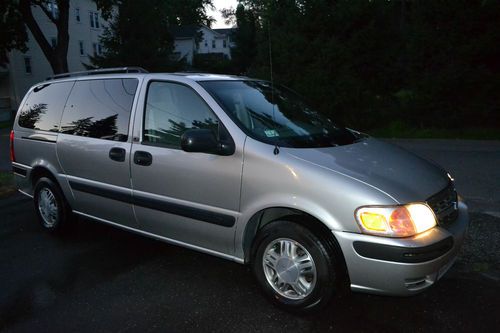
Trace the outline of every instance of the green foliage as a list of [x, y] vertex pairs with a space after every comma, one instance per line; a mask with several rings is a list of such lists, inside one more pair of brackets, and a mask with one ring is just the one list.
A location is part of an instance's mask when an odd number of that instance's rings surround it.
[[224, 54], [220, 53], [208, 53], [206, 54], [194, 54], [193, 59], [193, 65], [192, 63], [193, 70], [198, 71], [211, 73], [222, 74], [235, 74], [234, 63], [228, 59]]
[[[269, 48], [271, 44], [274, 80], [298, 91], [309, 99], [312, 104], [335, 119], [361, 129], [381, 128], [393, 121], [398, 121], [411, 128], [429, 128], [500, 127], [500, 42], [500, 26], [497, 21], [500, 16], [500, 1], [459, 0], [439, 1], [407, 0], [389, 1], [383, 0], [361, 1], [339, 0], [335, 1], [317, 0], [243, 0], [244, 12], [253, 12], [256, 18], [256, 56], [248, 70], [251, 76], [270, 79]], [[238, 48], [245, 42], [236, 40]]]
[[0, 171], [0, 199], [8, 196], [13, 194], [16, 190], [16, 186], [14, 176], [12, 172], [6, 172]]
[[119, 2], [118, 12], [101, 38], [101, 43], [105, 52], [100, 56], [90, 57], [92, 65], [88, 67], [107, 67], [140, 66], [150, 71], [160, 72], [165, 71], [176, 71], [185, 67], [184, 59], [178, 60], [172, 56], [174, 39], [169, 32], [170, 27], [180, 25], [210, 23], [205, 11], [205, 6], [211, 5], [211, 0], [190, 0], [186, 1], [164, 0], [147, 0], [141, 1], [125, 0]]
[[408, 125], [400, 121], [391, 121], [386, 127], [373, 129], [369, 131], [369, 134], [376, 137], [387, 138], [409, 138], [432, 139], [464, 139], [487, 140], [500, 140], [500, 129], [490, 128], [480, 128], [474, 127], [460, 128], [446, 129], [434, 127], [418, 128]]
[[26, 51], [27, 33], [21, 14], [18, 9], [17, 1], [11, 0], [0, 0], [0, 66], [4, 66], [8, 63], [7, 53], [14, 49], [18, 49], [22, 51]]
[[173, 49], [173, 40], [168, 31], [168, 19], [165, 13], [164, 1], [158, 0], [147, 0], [143, 1], [123, 1], [118, 8], [118, 13], [112, 20], [109, 26], [104, 32], [101, 41], [104, 51], [103, 55], [91, 57], [92, 66], [99, 67], [141, 66], [151, 71], [161, 71], [168, 70], [172, 64], [169, 60], [169, 56]]
[[231, 56], [235, 72], [241, 74], [246, 73], [254, 60], [256, 55], [256, 33], [257, 29], [256, 24], [256, 18], [253, 11], [244, 9], [246, 8], [241, 3], [237, 7], [235, 14], [236, 23], [238, 28], [233, 35], [233, 40], [236, 46], [231, 49]]

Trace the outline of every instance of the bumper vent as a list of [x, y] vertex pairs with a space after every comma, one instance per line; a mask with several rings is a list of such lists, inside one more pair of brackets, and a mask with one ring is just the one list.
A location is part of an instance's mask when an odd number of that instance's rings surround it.
[[458, 215], [458, 198], [457, 193], [454, 187], [453, 183], [450, 182], [445, 189], [432, 196], [426, 200], [427, 204], [432, 208], [438, 220], [438, 225], [445, 227], [449, 225], [457, 219]]
[[405, 287], [410, 291], [418, 291], [422, 289], [426, 288], [433, 284], [435, 282], [428, 276], [424, 276], [424, 277], [409, 279], [405, 279]]

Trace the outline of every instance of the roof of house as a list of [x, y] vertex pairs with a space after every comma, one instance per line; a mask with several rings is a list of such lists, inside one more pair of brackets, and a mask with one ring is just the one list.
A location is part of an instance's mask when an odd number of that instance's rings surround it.
[[214, 31], [220, 34], [229, 35], [233, 33], [236, 29], [237, 28], [221, 28], [217, 29], [211, 29]]
[[196, 25], [185, 25], [181, 26], [174, 26], [169, 29], [174, 38], [178, 39], [183, 38], [194, 38], [199, 30], [202, 28], [205, 28], [214, 32], [221, 37], [225, 35], [227, 36], [234, 30], [233, 28], [223, 29], [210, 29], [209, 27]]
[[174, 38], [194, 38], [199, 30], [200, 27], [196, 25], [184, 25], [182, 26], [176, 26], [170, 27], [170, 31]]

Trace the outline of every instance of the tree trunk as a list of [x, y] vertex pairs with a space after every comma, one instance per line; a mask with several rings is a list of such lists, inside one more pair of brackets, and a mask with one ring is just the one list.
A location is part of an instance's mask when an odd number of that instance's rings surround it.
[[[52, 68], [53, 73], [57, 74], [69, 72], [67, 60], [67, 56], [69, 41], [68, 25], [69, 13], [69, 0], [58, 0], [59, 17], [57, 18], [52, 17], [52, 16], [42, 4], [34, 4], [33, 1], [27, 0], [20, 0], [19, 3], [20, 11], [27, 26], [30, 30]], [[53, 48], [41, 30], [33, 15], [31, 7], [36, 5], [42, 9], [42, 10], [56, 27], [57, 31], [57, 44], [55, 48]]]

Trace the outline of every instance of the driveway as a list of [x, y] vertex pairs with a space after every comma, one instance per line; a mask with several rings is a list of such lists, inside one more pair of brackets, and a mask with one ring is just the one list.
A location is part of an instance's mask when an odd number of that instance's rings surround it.
[[457, 190], [465, 199], [471, 211], [478, 212], [482, 212], [500, 217], [500, 141], [460, 140], [436, 140], [432, 139], [406, 140], [398, 139], [389, 141], [398, 145], [421, 156], [434, 161], [445, 168], [455, 178]]

